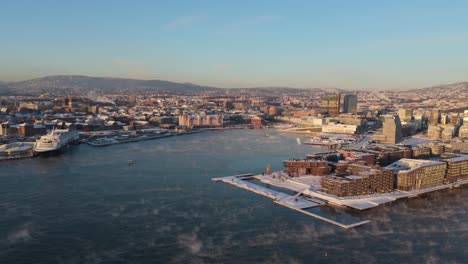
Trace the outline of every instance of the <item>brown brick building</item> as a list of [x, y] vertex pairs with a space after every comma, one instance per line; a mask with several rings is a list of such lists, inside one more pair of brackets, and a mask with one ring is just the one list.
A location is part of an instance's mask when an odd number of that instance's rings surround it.
[[294, 177], [309, 175], [321, 176], [329, 174], [329, 169], [327, 161], [307, 160], [288, 160], [284, 162], [285, 170], [288, 175]]
[[447, 163], [446, 177], [446, 181], [447, 183], [451, 183], [460, 180], [468, 180], [468, 156], [459, 156], [461, 157], [456, 157], [443, 160]]
[[393, 171], [391, 169], [381, 168], [374, 166], [366, 166], [354, 164], [349, 164], [347, 172], [352, 175], [342, 177], [332, 176], [326, 176], [321, 178], [321, 187], [319, 191], [341, 197], [350, 196], [365, 195], [379, 193], [385, 193], [393, 191], [394, 181]]

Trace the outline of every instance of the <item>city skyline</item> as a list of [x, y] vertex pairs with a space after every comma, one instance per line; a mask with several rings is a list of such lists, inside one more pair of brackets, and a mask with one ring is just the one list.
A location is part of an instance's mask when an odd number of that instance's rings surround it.
[[468, 61], [461, 56], [468, 53], [468, 2], [425, 0], [396, 1], [344, 0], [243, 1], [185, 0], [172, 1], [150, 0], [131, 1], [3, 0], [0, 23], [0, 164], [5, 164], [0, 171], [0, 263], [378, 263], [382, 262], [465, 263], [468, 240], [466, 214], [468, 195]]
[[111, 6], [105, 3], [94, 3], [83, 1], [79, 3], [53, 1], [43, 2], [19, 2], [7, 1], [2, 6], [5, 11], [1, 18], [2, 41], [0, 75], [1, 81], [19, 81], [51, 75], [80, 75], [163, 80], [192, 83], [225, 88], [279, 86], [304, 88], [393, 89], [419, 88], [466, 81], [467, 62], [460, 59], [459, 55], [468, 53], [468, 34], [464, 28], [468, 19], [464, 14], [468, 4], [461, 2], [442, 3], [414, 1], [410, 2], [374, 3], [370, 1], [325, 3], [297, 1], [292, 4], [277, 2], [259, 3], [219, 3], [187, 1], [176, 3], [159, 3], [143, 1], [138, 3], [116, 2]]

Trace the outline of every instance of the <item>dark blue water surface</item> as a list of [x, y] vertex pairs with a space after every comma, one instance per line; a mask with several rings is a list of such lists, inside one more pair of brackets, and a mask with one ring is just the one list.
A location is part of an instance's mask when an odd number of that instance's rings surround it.
[[[339, 214], [348, 213], [354, 217], [372, 220], [370, 224], [351, 230], [344, 230], [275, 205], [267, 198], [224, 184], [211, 182], [209, 178], [244, 173], [261, 173], [269, 163], [274, 171], [282, 169], [282, 160], [318, 151], [318, 147], [296, 144], [297, 135], [280, 134], [270, 131], [271, 136], [265, 137], [262, 130], [232, 130], [211, 132], [105, 147], [73, 146], [63, 155], [5, 162], [0, 163], [0, 263], [330, 263], [465, 263], [468, 256], [468, 189], [464, 188], [439, 192], [425, 197], [402, 201], [364, 212], [336, 211], [332, 208], [323, 208], [323, 214]], [[131, 167], [126, 163], [129, 159], [135, 160]]]

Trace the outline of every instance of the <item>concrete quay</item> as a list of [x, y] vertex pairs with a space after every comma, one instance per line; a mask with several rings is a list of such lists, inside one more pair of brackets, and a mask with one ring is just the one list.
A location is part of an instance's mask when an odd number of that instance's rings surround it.
[[[364, 210], [372, 208], [404, 198], [414, 198], [427, 193], [445, 189], [457, 188], [462, 186], [468, 184], [468, 180], [463, 180], [452, 183], [419, 190], [405, 191], [396, 191], [389, 193], [360, 196], [342, 197], [338, 197], [324, 193], [318, 191], [318, 187], [313, 185], [316, 181], [312, 179], [306, 180], [285, 177], [281, 172], [277, 172], [270, 175], [260, 175], [246, 174], [215, 178], [211, 181], [226, 183], [255, 193], [264, 196], [273, 200], [275, 204], [279, 205], [331, 224], [347, 229], [359, 226], [371, 222], [366, 220], [347, 225], [308, 211], [306, 209], [320, 206], [326, 204], [342, 207], [347, 207], [358, 210]], [[266, 184], [295, 192], [295, 195], [291, 195], [262, 186], [251, 182], [251, 178]]]
[[[223, 182], [255, 193], [264, 196], [273, 200], [275, 204], [279, 205], [292, 210], [328, 223], [347, 229], [353, 228], [371, 222], [367, 220], [347, 225], [305, 210], [306, 209], [320, 206], [322, 204], [317, 201], [311, 201], [310, 199], [306, 199], [300, 196], [308, 189], [301, 188], [303, 190], [298, 191], [296, 195], [291, 195], [271, 189], [249, 182], [248, 179], [255, 179], [259, 177], [259, 175], [246, 174], [242, 175], [239, 175], [215, 178], [211, 178], [213, 182]], [[295, 190], [299, 190], [296, 187]]]
[[[456, 188], [468, 184], [468, 180], [463, 180], [448, 184], [441, 185], [424, 189], [408, 191], [401, 191], [397, 190], [389, 193], [378, 194], [359, 196], [339, 197], [320, 192], [316, 186], [306, 184], [301, 178], [283, 178], [283, 181], [268, 175], [257, 175], [254, 177], [262, 182], [278, 187], [295, 191], [306, 188], [302, 193], [305, 195], [323, 200], [332, 205], [339, 206], [343, 206], [359, 210], [364, 210], [368, 209], [404, 198], [413, 198], [423, 194], [445, 189]], [[277, 172], [272, 174], [273, 175], [281, 174], [281, 172]]]

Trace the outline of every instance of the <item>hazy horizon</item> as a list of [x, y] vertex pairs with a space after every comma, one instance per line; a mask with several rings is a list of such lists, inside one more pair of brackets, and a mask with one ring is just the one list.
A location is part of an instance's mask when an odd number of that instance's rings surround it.
[[459, 55], [468, 53], [468, 34], [466, 30], [468, 2], [393, 1], [386, 3], [370, 1], [334, 2], [308, 1], [252, 3], [247, 1], [225, 2], [195, 1], [168, 2], [141, 1], [137, 2], [115, 1], [110, 5], [105, 2], [82, 1], [78, 2], [64, 1], [6, 1], [2, 3], [3, 12], [0, 21], [2, 47], [0, 51], [0, 80], [8, 82], [25, 80], [53, 75], [78, 75], [140, 79], [154, 79], [224, 88], [247, 87], [337, 88], [353, 90], [377, 89], [381, 90], [421, 88], [466, 81], [468, 62]]
[[372, 90], [377, 91], [392, 91], [390, 90], [399, 91], [410, 90], [417, 89], [435, 87], [439, 85], [452, 85], [460, 83], [464, 83], [467, 81], [458, 81], [449, 83], [428, 85], [421, 87], [411, 87], [390, 89], [383, 87], [367, 88], [369, 89], [361, 88], [333, 87], [324, 87], [326, 86], [318, 87], [309, 87], [287, 86], [280, 86], [276, 85], [266, 86], [257, 86], [235, 87], [227, 87], [204, 85], [204, 84], [188, 82], [168, 80], [156, 79], [132, 78], [128, 77], [108, 76], [96, 76], [73, 74], [59, 74], [55, 75], [40, 76], [29, 79], [14, 81], [8, 81], [0, 80], [0, 83], [10, 83], [27, 81], [49, 77], [69, 76], [78, 77], [98, 78], [121, 79], [130, 79], [142, 81], [151, 81], [155, 80], [162, 81], [166, 81], [176, 83], [187, 84], [217, 88], [224, 89], [245, 89], [268, 88], [275, 88], [298, 89], [338, 89], [348, 91], [368, 91]]

